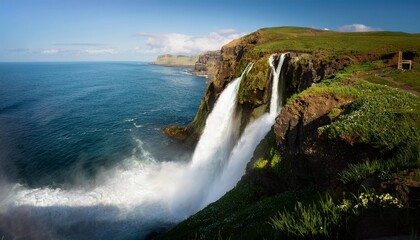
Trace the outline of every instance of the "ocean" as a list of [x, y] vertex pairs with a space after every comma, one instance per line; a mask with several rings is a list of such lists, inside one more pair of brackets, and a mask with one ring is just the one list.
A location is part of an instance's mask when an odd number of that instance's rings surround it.
[[164, 126], [172, 124], [184, 125], [192, 120], [207, 84], [205, 79], [188, 75], [186, 68], [171, 68], [138, 63], [43, 63], [1, 64], [0, 149], [0, 238], [12, 239], [143, 239], [157, 232], [162, 232], [214, 202], [235, 186], [243, 175], [257, 145], [271, 129], [280, 110], [284, 81], [280, 78], [284, 57], [284, 53], [275, 68], [276, 54], [267, 59], [273, 75], [269, 110], [240, 130], [242, 114], [238, 105], [238, 94], [243, 76], [251, 72], [254, 64], [250, 62], [240, 76], [231, 80], [219, 96], [206, 120], [206, 124], [194, 150], [166, 138], [162, 132]]
[[[169, 124], [186, 125], [193, 119], [205, 90], [207, 79], [187, 74], [187, 68], [159, 66], [135, 62], [72, 62], [68, 63], [0, 63], [0, 237], [21, 236], [30, 239], [140, 239], [152, 230], [171, 225], [174, 221], [143, 217], [148, 215], [143, 208], [139, 209], [134, 206], [137, 200], [136, 186], [146, 175], [143, 164], [159, 161], [168, 164], [188, 161], [191, 157], [191, 150], [165, 137], [161, 129]], [[148, 211], [160, 211], [150, 207]]]

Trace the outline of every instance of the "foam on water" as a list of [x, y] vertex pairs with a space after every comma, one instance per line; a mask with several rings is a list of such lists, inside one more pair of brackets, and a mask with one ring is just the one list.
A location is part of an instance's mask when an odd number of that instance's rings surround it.
[[[85, 234], [86, 230], [82, 223], [88, 223], [96, 225], [88, 230], [96, 239], [101, 232], [110, 232], [119, 237], [132, 235], [136, 237], [142, 236], [153, 228], [144, 226], [155, 222], [164, 223], [176, 222], [181, 220], [202, 208], [206, 198], [205, 190], [207, 186], [211, 186], [214, 180], [226, 163], [239, 136], [239, 120], [237, 110], [237, 93], [242, 76], [250, 71], [253, 65], [249, 65], [241, 76], [231, 82], [221, 94], [216, 102], [213, 110], [207, 118], [206, 126], [190, 162], [159, 162], [145, 149], [142, 141], [136, 138], [137, 146], [133, 151], [132, 156], [126, 159], [116, 167], [111, 169], [103, 169], [90, 184], [78, 186], [70, 189], [54, 188], [27, 188], [19, 184], [14, 184], [7, 198], [2, 200], [0, 212], [12, 216], [24, 211], [50, 228], [65, 233], [61, 238], [78, 239], [91, 237]], [[142, 233], [131, 233], [137, 229], [144, 229]], [[129, 226], [125, 231], [120, 225]]]
[[[270, 56], [269, 63], [273, 73], [273, 78], [270, 111], [247, 126], [241, 136], [239, 136], [240, 116], [237, 109], [237, 94], [243, 75], [251, 72], [252, 64], [245, 69], [241, 76], [231, 82], [220, 95], [207, 119], [204, 130], [192, 157], [191, 161], [161, 162], [154, 158], [152, 154], [146, 150], [142, 139], [136, 139], [137, 145], [131, 156], [112, 169], [103, 169], [97, 174], [95, 179], [86, 184], [81, 184], [71, 188], [28, 188], [19, 184], [10, 184], [7, 195], [0, 198], [0, 223], [3, 215], [13, 219], [16, 227], [20, 216], [25, 220], [21, 224], [37, 226], [44, 226], [48, 233], [57, 238], [79, 239], [126, 238], [140, 238], [158, 226], [179, 221], [199, 210], [232, 188], [244, 173], [246, 164], [250, 159], [256, 146], [270, 129], [281, 106], [278, 90], [281, 70], [285, 55], [282, 54], [278, 66], [274, 67], [275, 56]], [[135, 127], [139, 126], [130, 117], [124, 121], [132, 122]], [[35, 221], [28, 224], [28, 219]]]

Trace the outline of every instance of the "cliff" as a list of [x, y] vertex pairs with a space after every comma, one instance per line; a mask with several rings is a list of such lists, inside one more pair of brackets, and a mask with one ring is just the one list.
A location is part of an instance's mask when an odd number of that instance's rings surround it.
[[221, 52], [219, 51], [209, 51], [199, 55], [197, 62], [195, 64], [194, 69], [192, 72], [193, 74], [202, 76], [206, 76], [211, 79], [212, 79], [216, 76], [221, 59]]
[[[184, 128], [183, 140], [192, 144], [196, 142], [204, 126], [206, 118], [220, 93], [228, 83], [239, 75], [249, 62], [255, 62], [250, 79], [243, 79], [239, 94], [240, 107], [245, 115], [242, 128], [253, 118], [257, 117], [266, 111], [269, 93], [268, 82], [269, 69], [267, 67], [267, 59], [272, 53], [291, 52], [286, 62], [286, 90], [284, 98], [290, 97], [293, 93], [301, 91], [315, 83], [332, 76], [339, 70], [351, 64], [356, 64], [381, 59], [392, 59], [399, 50], [410, 52], [418, 52], [418, 36], [403, 33], [383, 32], [361, 33], [341, 33], [305, 28], [284, 27], [263, 29], [235, 40], [221, 48], [221, 59], [216, 76], [209, 83], [196, 115], [192, 122]], [[167, 136], [176, 138], [176, 134]], [[347, 44], [352, 41], [351, 45]]]
[[174, 55], [167, 54], [165, 55], [158, 56], [156, 60], [153, 64], [159, 65], [170, 66], [194, 66], [196, 61], [198, 60], [198, 56], [194, 55], [195, 56]]
[[[239, 107], [242, 114], [242, 129], [251, 121], [266, 111], [270, 93], [270, 73], [267, 60], [272, 53], [289, 52], [285, 62], [281, 77], [285, 83], [284, 94], [284, 106], [272, 130], [257, 147], [243, 177], [237, 186], [220, 199], [176, 226], [159, 238], [164, 239], [207, 239], [220, 238], [243, 239], [360, 239], [408, 234], [420, 231], [420, 150], [420, 99], [420, 67], [420, 37], [416, 35], [388, 32], [358, 33], [340, 33], [303, 28], [284, 27], [280, 28], [263, 29], [233, 41], [221, 49], [221, 61], [215, 78], [209, 83], [197, 114], [192, 123], [181, 131], [185, 142], [195, 143], [202, 131], [206, 118], [221, 92], [230, 81], [239, 75], [249, 62], [254, 62], [254, 67], [248, 76], [242, 80], [238, 97]], [[414, 69], [409, 72], [395, 71], [395, 55], [400, 50], [404, 51], [406, 56], [414, 61]]]

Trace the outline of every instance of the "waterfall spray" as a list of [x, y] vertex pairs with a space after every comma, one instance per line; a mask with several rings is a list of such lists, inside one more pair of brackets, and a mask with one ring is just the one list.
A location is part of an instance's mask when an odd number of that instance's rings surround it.
[[[239, 86], [243, 76], [251, 71], [253, 64], [249, 64], [240, 77], [232, 81], [220, 95], [207, 119], [204, 131], [189, 163], [181, 162], [156, 162], [152, 155], [145, 150], [140, 139], [138, 141], [141, 156], [134, 156], [123, 161], [120, 166], [104, 171], [97, 176], [96, 184], [69, 189], [50, 188], [48, 187], [31, 189], [21, 185], [17, 184], [12, 188], [12, 192], [6, 203], [2, 203], [7, 209], [8, 214], [13, 215], [21, 211], [27, 211], [36, 219], [40, 219], [47, 226], [52, 229], [58, 229], [63, 232], [71, 231], [74, 239], [87, 238], [85, 223], [91, 223], [97, 227], [91, 230], [93, 234], [98, 233], [106, 235], [116, 229], [123, 229], [127, 228], [138, 229], [140, 225], [145, 234], [158, 224], [173, 222], [177, 222], [194, 213], [211, 202], [217, 199], [234, 186], [243, 174], [247, 163], [251, 157], [256, 146], [270, 129], [279, 110], [278, 82], [284, 57], [282, 54], [278, 67], [274, 68], [274, 56], [270, 57], [270, 66], [273, 72], [273, 86], [269, 113], [265, 114], [247, 126], [239, 139], [239, 131], [240, 120], [237, 113], [237, 97]], [[126, 226], [129, 222], [133, 226]]]

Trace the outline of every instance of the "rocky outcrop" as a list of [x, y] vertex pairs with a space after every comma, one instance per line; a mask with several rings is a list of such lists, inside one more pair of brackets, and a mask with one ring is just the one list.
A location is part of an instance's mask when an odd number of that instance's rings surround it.
[[201, 76], [205, 76], [211, 79], [212, 79], [216, 76], [220, 62], [221, 62], [221, 51], [209, 51], [199, 55], [197, 62], [195, 64], [194, 69], [192, 72], [193, 74]]
[[357, 64], [382, 59], [384, 56], [377, 54], [364, 54], [356, 53], [338, 57], [327, 57], [321, 52], [314, 52], [310, 53], [300, 52], [290, 52], [291, 59], [287, 63], [287, 67], [285, 70], [286, 88], [286, 92], [288, 96], [294, 93], [300, 92], [310, 87], [314, 83], [318, 83], [323, 79], [331, 77], [338, 71], [352, 64]]
[[170, 66], [194, 66], [196, 61], [198, 60], [198, 56], [197, 55], [191, 56], [178, 55], [174, 55], [166, 54], [167, 55], [162, 55], [157, 57], [157, 59], [153, 64], [159, 65]]
[[182, 142], [186, 140], [188, 136], [188, 129], [185, 127], [181, 126], [177, 126], [171, 125], [172, 126], [168, 126], [163, 129], [163, 132], [169, 137]]
[[337, 179], [337, 172], [344, 169], [351, 163], [355, 163], [363, 159], [373, 158], [380, 155], [377, 149], [367, 145], [359, 144], [355, 144], [342, 139], [331, 139], [318, 133], [318, 128], [330, 124], [334, 116], [331, 115], [331, 110], [336, 109], [344, 109], [346, 105], [352, 101], [352, 99], [339, 97], [327, 94], [310, 94], [300, 98], [283, 108], [273, 127], [276, 140], [276, 145], [279, 152], [285, 162], [292, 167], [294, 176], [288, 176], [292, 178], [297, 177], [296, 181], [305, 184], [306, 181], [315, 181], [319, 185], [332, 185]]
[[[346, 144], [334, 143], [330, 142], [326, 139], [320, 139], [317, 132], [318, 127], [331, 123], [331, 119], [326, 115], [334, 108], [340, 108], [350, 101], [343, 99], [336, 99], [330, 96], [307, 96], [306, 98], [300, 99], [293, 104], [286, 106], [276, 120], [274, 127], [273, 127], [278, 148], [285, 161], [293, 162], [295, 173], [300, 179], [322, 178], [324, 179], [331, 175], [336, 173], [337, 166], [332, 167], [330, 159], [337, 159], [333, 164], [338, 164], [340, 159], [346, 158], [348, 152], [341, 149]], [[322, 149], [328, 147], [332, 151], [327, 151], [327, 156]], [[336, 169], [330, 174], [330, 169]]]

